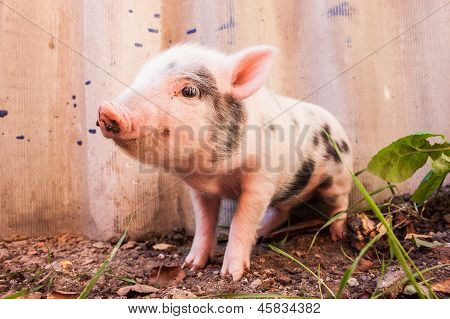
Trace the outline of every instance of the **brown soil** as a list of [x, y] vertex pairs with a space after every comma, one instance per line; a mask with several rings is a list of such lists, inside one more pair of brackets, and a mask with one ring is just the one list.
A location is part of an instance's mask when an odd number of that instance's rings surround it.
[[[298, 265], [268, 248], [266, 242], [257, 243], [252, 255], [252, 268], [240, 282], [232, 282], [229, 278], [221, 279], [219, 274], [226, 242], [219, 242], [217, 256], [204, 270], [193, 272], [186, 269], [186, 275], [177, 267], [166, 269], [159, 266], [180, 266], [189, 251], [192, 238], [185, 236], [182, 231], [175, 231], [169, 234], [140, 243], [128, 242], [120, 250], [112, 262], [106, 274], [101, 277], [91, 294], [90, 298], [175, 298], [207, 296], [212, 297], [222, 294], [257, 293], [307, 297], [321, 297], [321, 290], [324, 297], [331, 297], [324, 286], [319, 289], [318, 280]], [[0, 296], [5, 296], [25, 288], [37, 290], [24, 297], [39, 298], [76, 298], [112, 249], [113, 244], [65, 235], [57, 237], [21, 238], [0, 241]], [[449, 229], [450, 215], [450, 188], [446, 187], [417, 214], [410, 206], [402, 208], [402, 199], [396, 199], [401, 211], [395, 214], [394, 221], [404, 220], [396, 230], [397, 237], [404, 239], [407, 233], [425, 234], [431, 237], [420, 237], [427, 242], [443, 243], [435, 248], [418, 247], [409, 239], [401, 240], [417, 265], [421, 269], [450, 263], [450, 233]], [[331, 242], [326, 231], [320, 234], [311, 252], [306, 254], [314, 234], [313, 233], [290, 233], [282, 249], [299, 260], [316, 273], [320, 264], [320, 277], [335, 293], [345, 270], [352, 264], [349, 258], [355, 258], [359, 253], [346, 242]], [[384, 279], [380, 279], [381, 260], [390, 261], [387, 241], [383, 238], [363, 259], [344, 292], [343, 298], [369, 298], [381, 280], [381, 287], [389, 287], [388, 297], [415, 298], [415, 294], [405, 295], [403, 285], [392, 284], [404, 275], [395, 260], [387, 267]], [[449, 297], [442, 291], [449, 290], [450, 266], [445, 266], [425, 274], [437, 288], [439, 297]], [[144, 287], [143, 292], [118, 290], [123, 287], [133, 285], [132, 281], [144, 285], [150, 285], [159, 289]], [[151, 248], [157, 243], [166, 243], [174, 246], [161, 251]], [[173, 281], [166, 284], [154, 281], [155, 273], [161, 280], [164, 276]]]

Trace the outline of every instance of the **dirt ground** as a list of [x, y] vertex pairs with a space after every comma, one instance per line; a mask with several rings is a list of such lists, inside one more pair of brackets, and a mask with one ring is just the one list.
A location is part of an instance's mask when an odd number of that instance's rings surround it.
[[[138, 243], [129, 240], [123, 245], [111, 263], [106, 274], [102, 276], [90, 294], [89, 298], [184, 298], [230, 296], [235, 298], [239, 294], [272, 294], [303, 297], [331, 297], [325, 286], [318, 286], [318, 280], [295, 263], [268, 248], [269, 242], [276, 245], [306, 265], [317, 274], [320, 264], [320, 277], [331, 290], [336, 292], [344, 272], [358, 254], [353, 241], [331, 242], [325, 229], [318, 237], [310, 253], [306, 253], [315, 232], [311, 229], [290, 232], [283, 246], [279, 244], [280, 238], [259, 242], [253, 250], [251, 269], [240, 282], [232, 282], [229, 278], [221, 279], [219, 274], [226, 244], [226, 238], [219, 241], [216, 256], [205, 269], [198, 271], [183, 270], [179, 267], [188, 253], [192, 239], [179, 231]], [[7, 296], [16, 293], [24, 298], [76, 298], [113, 248], [113, 243], [93, 241], [68, 235], [54, 237], [28, 238], [12, 238], [0, 242], [0, 296]], [[402, 199], [397, 199], [397, 204], [393, 206], [394, 225], [398, 225], [396, 233], [419, 268], [424, 269], [435, 266], [440, 267], [425, 274], [439, 297], [448, 298], [450, 291], [450, 266], [443, 266], [450, 263], [450, 187], [447, 186], [423, 207], [415, 209], [405, 195], [406, 205]], [[388, 242], [383, 238], [361, 261], [343, 294], [343, 298], [370, 298], [376, 288], [378, 292], [386, 291], [384, 297], [395, 298], [417, 298], [412, 290], [401, 282], [405, 275], [395, 260], [390, 263]], [[414, 243], [407, 234], [418, 234], [419, 243]], [[386, 261], [385, 274], [381, 279], [382, 259]]]

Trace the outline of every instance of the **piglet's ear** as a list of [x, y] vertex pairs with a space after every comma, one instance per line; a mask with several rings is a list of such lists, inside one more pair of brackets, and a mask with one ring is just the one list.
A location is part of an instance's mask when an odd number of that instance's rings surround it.
[[240, 100], [244, 99], [250, 96], [260, 89], [266, 79], [272, 65], [276, 51], [275, 47], [261, 45], [245, 49], [231, 56], [232, 77], [231, 80], [231, 95]]

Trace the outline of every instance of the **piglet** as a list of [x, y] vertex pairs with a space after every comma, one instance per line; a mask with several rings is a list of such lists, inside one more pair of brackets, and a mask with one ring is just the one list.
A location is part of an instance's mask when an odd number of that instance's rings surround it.
[[[188, 185], [195, 215], [196, 227], [192, 247], [183, 265], [192, 269], [202, 268], [214, 254], [216, 242], [215, 234], [221, 197], [237, 200], [237, 208], [232, 220], [221, 272], [222, 277], [229, 275], [236, 281], [242, 278], [244, 271], [249, 269], [251, 252], [256, 239], [285, 223], [292, 207], [313, 197], [319, 197], [327, 204], [329, 217], [347, 209], [352, 182], [345, 166], [352, 167], [352, 154], [348, 137], [335, 117], [322, 107], [275, 94], [263, 87], [277, 51], [271, 46], [254, 46], [230, 55], [195, 44], [181, 44], [164, 51], [144, 64], [131, 86], [111, 102], [103, 102], [98, 110], [98, 123], [104, 136], [111, 139], [128, 154], [143, 163], [162, 168], [180, 177]], [[346, 215], [342, 214], [330, 227], [331, 240], [338, 240], [344, 237]], [[330, 141], [329, 136], [335, 141], [339, 153]]]

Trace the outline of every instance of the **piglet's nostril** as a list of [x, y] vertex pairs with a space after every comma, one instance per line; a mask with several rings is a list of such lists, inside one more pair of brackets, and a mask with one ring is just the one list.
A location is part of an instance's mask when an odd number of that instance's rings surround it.
[[105, 128], [107, 131], [111, 131], [116, 134], [116, 133], [120, 133], [121, 131], [119, 124], [114, 120], [113, 119], [110, 123], [106, 122], [105, 123]]

